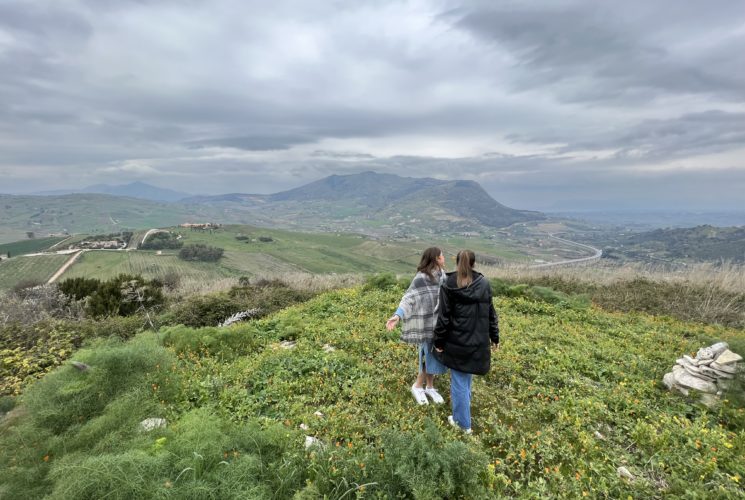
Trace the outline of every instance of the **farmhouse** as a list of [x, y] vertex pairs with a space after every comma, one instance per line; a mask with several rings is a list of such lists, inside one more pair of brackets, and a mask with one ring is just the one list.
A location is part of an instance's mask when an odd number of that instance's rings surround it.
[[179, 225], [183, 228], [188, 228], [191, 230], [210, 230], [220, 228], [222, 224], [209, 222], [207, 223], [185, 223]]
[[75, 245], [79, 248], [86, 249], [118, 249], [126, 247], [126, 242], [119, 240], [110, 240], [108, 241], [83, 241]]

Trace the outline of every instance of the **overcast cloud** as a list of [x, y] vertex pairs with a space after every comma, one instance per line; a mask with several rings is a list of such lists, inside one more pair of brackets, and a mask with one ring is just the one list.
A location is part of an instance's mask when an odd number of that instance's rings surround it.
[[15, 193], [141, 181], [196, 194], [235, 192], [269, 193], [287, 189], [327, 176], [372, 170], [408, 176], [476, 179], [500, 202], [518, 208], [546, 210], [557, 208], [634, 208], [745, 209], [745, 14], [745, 1], [685, 2], [671, 0], [611, 2], [583, 1], [308, 1], [60, 0], [1, 0], [0, 5], [0, 192]]

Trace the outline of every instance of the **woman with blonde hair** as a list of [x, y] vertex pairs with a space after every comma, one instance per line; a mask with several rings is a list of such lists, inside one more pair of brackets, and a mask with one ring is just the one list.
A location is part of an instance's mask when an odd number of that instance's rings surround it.
[[434, 331], [434, 344], [437, 358], [451, 370], [451, 400], [453, 414], [447, 418], [450, 423], [459, 427], [467, 433], [471, 434], [471, 383], [473, 374], [484, 375], [490, 370], [490, 343], [498, 348], [500, 339], [497, 314], [492, 302], [491, 286], [484, 276], [473, 269], [475, 264], [475, 254], [469, 250], [462, 250], [456, 257], [457, 270], [447, 274], [445, 281], [440, 290], [440, 304], [438, 317]]
[[418, 350], [419, 368], [417, 377], [410, 390], [418, 405], [428, 404], [427, 396], [437, 405], [445, 402], [434, 386], [434, 376], [445, 373], [446, 369], [434, 356], [432, 342], [434, 326], [437, 318], [439, 290], [444, 277], [443, 270], [445, 259], [441, 250], [436, 247], [430, 247], [423, 252], [417, 272], [393, 316], [386, 321], [386, 329], [391, 332], [401, 319], [403, 320], [401, 340], [406, 343], [415, 344]]

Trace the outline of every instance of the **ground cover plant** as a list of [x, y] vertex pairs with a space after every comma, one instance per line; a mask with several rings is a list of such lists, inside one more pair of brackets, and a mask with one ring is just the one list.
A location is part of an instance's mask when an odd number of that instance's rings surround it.
[[41, 282], [45, 282], [70, 258], [69, 255], [43, 255], [39, 256], [20, 256], [0, 261], [0, 290], [7, 290], [12, 288], [19, 283], [32, 281]]
[[[566, 497], [653, 498], [658, 497], [741, 498], [745, 453], [745, 409], [726, 397], [714, 410], [666, 390], [660, 381], [678, 357], [716, 338], [741, 347], [745, 331], [635, 313], [611, 313], [549, 294], [500, 296], [494, 300], [501, 317], [503, 345], [488, 376], [475, 379], [473, 400], [474, 436], [464, 436], [447, 424], [448, 406], [415, 406], [407, 390], [415, 370], [414, 352], [383, 326], [404, 290], [395, 279], [369, 280], [367, 286], [328, 292], [269, 316], [227, 328], [174, 326], [140, 334], [132, 341], [111, 340], [76, 353], [74, 359], [90, 366], [84, 372], [66, 364], [27, 389], [0, 426], [0, 496], [34, 498], [198, 498], [423, 498]], [[166, 417], [169, 427], [146, 433], [138, 430], [138, 421], [150, 417]], [[621, 479], [615, 470], [626, 466], [635, 479]], [[442, 393], [449, 393], [446, 376], [437, 382]], [[304, 448], [306, 436], [317, 438], [319, 445]]]

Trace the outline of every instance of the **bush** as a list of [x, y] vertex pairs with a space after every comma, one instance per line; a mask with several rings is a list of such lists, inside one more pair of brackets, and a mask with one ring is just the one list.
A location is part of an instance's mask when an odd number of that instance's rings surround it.
[[139, 248], [145, 250], [178, 249], [183, 246], [183, 241], [180, 240], [176, 234], [168, 232], [158, 232], [150, 235], [146, 240], [144, 244], [139, 245]]
[[94, 317], [119, 315], [128, 316], [148, 308], [157, 308], [166, 301], [161, 289], [162, 285], [155, 280], [149, 282], [140, 276], [121, 274], [108, 281], [101, 283], [97, 290], [89, 296], [86, 305], [86, 313]]
[[222, 248], [208, 246], [203, 244], [194, 244], [185, 246], [180, 250], [178, 255], [181, 260], [193, 261], [216, 262], [221, 258], [224, 252]]
[[101, 281], [99, 279], [91, 278], [78, 277], [76, 278], [69, 278], [62, 281], [57, 285], [60, 291], [69, 297], [79, 300], [84, 299], [91, 295], [98, 290], [101, 285]]
[[363, 287], [363, 291], [382, 290], [387, 290], [399, 288], [404, 290], [408, 287], [410, 280], [403, 279], [397, 279], [396, 276], [391, 273], [378, 273], [380, 274], [371, 275], [366, 277]]

